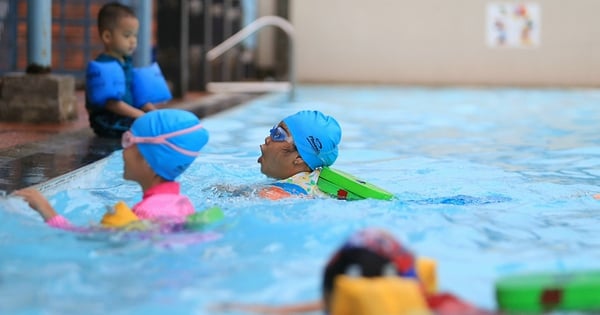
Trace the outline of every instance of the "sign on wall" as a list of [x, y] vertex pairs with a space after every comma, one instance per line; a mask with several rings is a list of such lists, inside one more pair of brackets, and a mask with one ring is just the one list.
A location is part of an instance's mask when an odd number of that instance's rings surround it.
[[487, 43], [489, 47], [498, 48], [506, 47], [511, 48], [533, 48], [540, 45], [540, 37], [541, 15], [539, 3], [517, 3], [501, 2], [499, 3], [487, 3], [487, 10], [486, 28], [487, 38]]

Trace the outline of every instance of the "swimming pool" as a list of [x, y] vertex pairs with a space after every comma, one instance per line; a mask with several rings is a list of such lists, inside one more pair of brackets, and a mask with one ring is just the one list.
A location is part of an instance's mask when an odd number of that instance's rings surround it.
[[[190, 195], [199, 209], [218, 204], [226, 213], [226, 220], [213, 229], [222, 235], [218, 240], [192, 243], [180, 235], [136, 237], [126, 234], [75, 234], [45, 227], [38, 216], [16, 199], [0, 199], [0, 314], [121, 314], [210, 314], [208, 307], [216, 302], [231, 301], [280, 304], [320, 298], [321, 269], [337, 246], [352, 232], [369, 225], [386, 228], [417, 254], [438, 260], [439, 286], [483, 307], [494, 308], [494, 281], [504, 275], [532, 271], [564, 271], [599, 268], [600, 236], [597, 232], [600, 203], [591, 196], [600, 191], [600, 139], [597, 132], [600, 97], [599, 90], [560, 90], [391, 87], [371, 86], [301, 86], [295, 103], [286, 103], [286, 95], [273, 94], [202, 120], [212, 136], [202, 155], [181, 178], [184, 192]], [[231, 196], [218, 190], [219, 185], [238, 186], [269, 181], [259, 172], [259, 146], [271, 127], [283, 117], [302, 109], [317, 109], [336, 117], [344, 129], [339, 157], [335, 166], [389, 190], [397, 197], [392, 201], [287, 200], [276, 202], [240, 195]], [[137, 186], [121, 179], [122, 164], [120, 150], [85, 173], [43, 187], [61, 212], [77, 224], [86, 225], [100, 217], [106, 206], [121, 198], [132, 205], [140, 196]]]

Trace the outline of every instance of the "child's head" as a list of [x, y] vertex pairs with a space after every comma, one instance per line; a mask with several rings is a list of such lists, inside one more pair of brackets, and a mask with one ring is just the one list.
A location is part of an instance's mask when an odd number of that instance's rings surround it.
[[341, 128], [339, 124], [333, 117], [326, 115], [319, 111], [314, 111], [304, 110], [283, 119], [292, 137], [297, 148], [298, 152], [306, 164], [313, 170], [319, 167], [328, 166], [332, 165], [338, 157], [338, 148], [341, 138]]
[[341, 127], [335, 119], [318, 111], [312, 111], [304, 110], [296, 113], [285, 118], [270, 130], [270, 135], [265, 138], [265, 142], [261, 146], [261, 157], [257, 160], [261, 165], [261, 172], [270, 177], [278, 179], [284, 179], [301, 172], [311, 171], [319, 167], [333, 165], [338, 155], [338, 146], [341, 139]]
[[326, 266], [323, 277], [323, 299], [327, 310], [329, 310], [329, 303], [333, 292], [336, 277], [351, 272], [356, 272], [363, 277], [376, 277], [384, 275], [390, 270], [402, 277], [407, 277], [416, 278], [415, 259], [412, 253], [407, 250], [390, 234], [382, 230], [376, 229], [366, 229], [357, 232], [350, 237], [332, 257]]
[[202, 127], [198, 118], [192, 113], [184, 110], [174, 109], [161, 109], [151, 111], [136, 119], [132, 125], [130, 130], [124, 133], [122, 138], [123, 154], [125, 165], [125, 171], [124, 178], [137, 181], [156, 175], [167, 181], [172, 181], [187, 169], [195, 159], [201, 149], [208, 141], [208, 131]]
[[103, 6], [99, 11], [97, 21], [99, 34], [105, 48], [105, 52], [119, 58], [126, 56], [130, 56], [134, 51], [137, 46], [137, 37], [139, 26], [139, 22], [135, 15], [134, 10], [127, 6], [114, 1]]

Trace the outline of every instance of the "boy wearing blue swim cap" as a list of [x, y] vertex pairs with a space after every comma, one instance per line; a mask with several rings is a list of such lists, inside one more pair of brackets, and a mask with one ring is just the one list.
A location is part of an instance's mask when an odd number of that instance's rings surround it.
[[[132, 55], [137, 47], [137, 38], [139, 26], [139, 22], [132, 8], [117, 2], [111, 2], [102, 6], [98, 14], [98, 31], [105, 50], [96, 58], [93, 64], [97, 69], [91, 73], [88, 69], [86, 88], [86, 108], [88, 112], [90, 125], [97, 135], [102, 137], [119, 138], [121, 134], [129, 129], [135, 118], [139, 117], [145, 113], [157, 109], [151, 102], [135, 108], [132, 91], [133, 72]], [[104, 97], [95, 97], [100, 93]]]
[[[137, 119], [129, 130], [122, 135], [124, 170], [123, 178], [134, 181], [140, 185], [143, 195], [142, 200], [132, 207], [133, 215], [137, 219], [168, 223], [181, 223], [185, 221], [188, 215], [194, 213], [194, 208], [188, 197], [180, 193], [180, 184], [174, 180], [191, 165], [198, 155], [200, 150], [208, 141], [208, 132], [193, 113], [177, 109], [161, 109], [147, 113]], [[50, 226], [68, 229], [74, 228], [66, 219], [58, 214], [43, 195], [35, 189], [29, 188], [15, 191], [15, 195], [23, 197], [30, 206], [39, 213]]]
[[261, 172], [267, 176], [278, 180], [270, 186], [260, 191], [260, 196], [271, 199], [278, 199], [296, 195], [319, 196], [327, 196], [316, 187], [320, 172], [322, 167], [331, 166], [338, 157], [338, 149], [341, 138], [341, 128], [338, 122], [332, 117], [315, 110], [304, 110], [284, 118], [281, 122], [273, 127], [260, 148], [262, 153], [258, 160], [261, 165]]

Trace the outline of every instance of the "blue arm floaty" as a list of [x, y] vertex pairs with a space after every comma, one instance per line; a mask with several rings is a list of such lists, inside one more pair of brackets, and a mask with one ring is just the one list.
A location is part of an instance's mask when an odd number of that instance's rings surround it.
[[89, 61], [86, 72], [86, 90], [87, 98], [91, 104], [98, 106], [104, 106], [108, 100], [121, 100], [125, 93], [126, 89], [126, 83], [124, 71], [117, 62], [107, 62]]
[[158, 64], [156, 62], [147, 67], [142, 67], [133, 69], [132, 93], [135, 107], [139, 108], [148, 103], [160, 103], [168, 101], [173, 98], [170, 90]]

